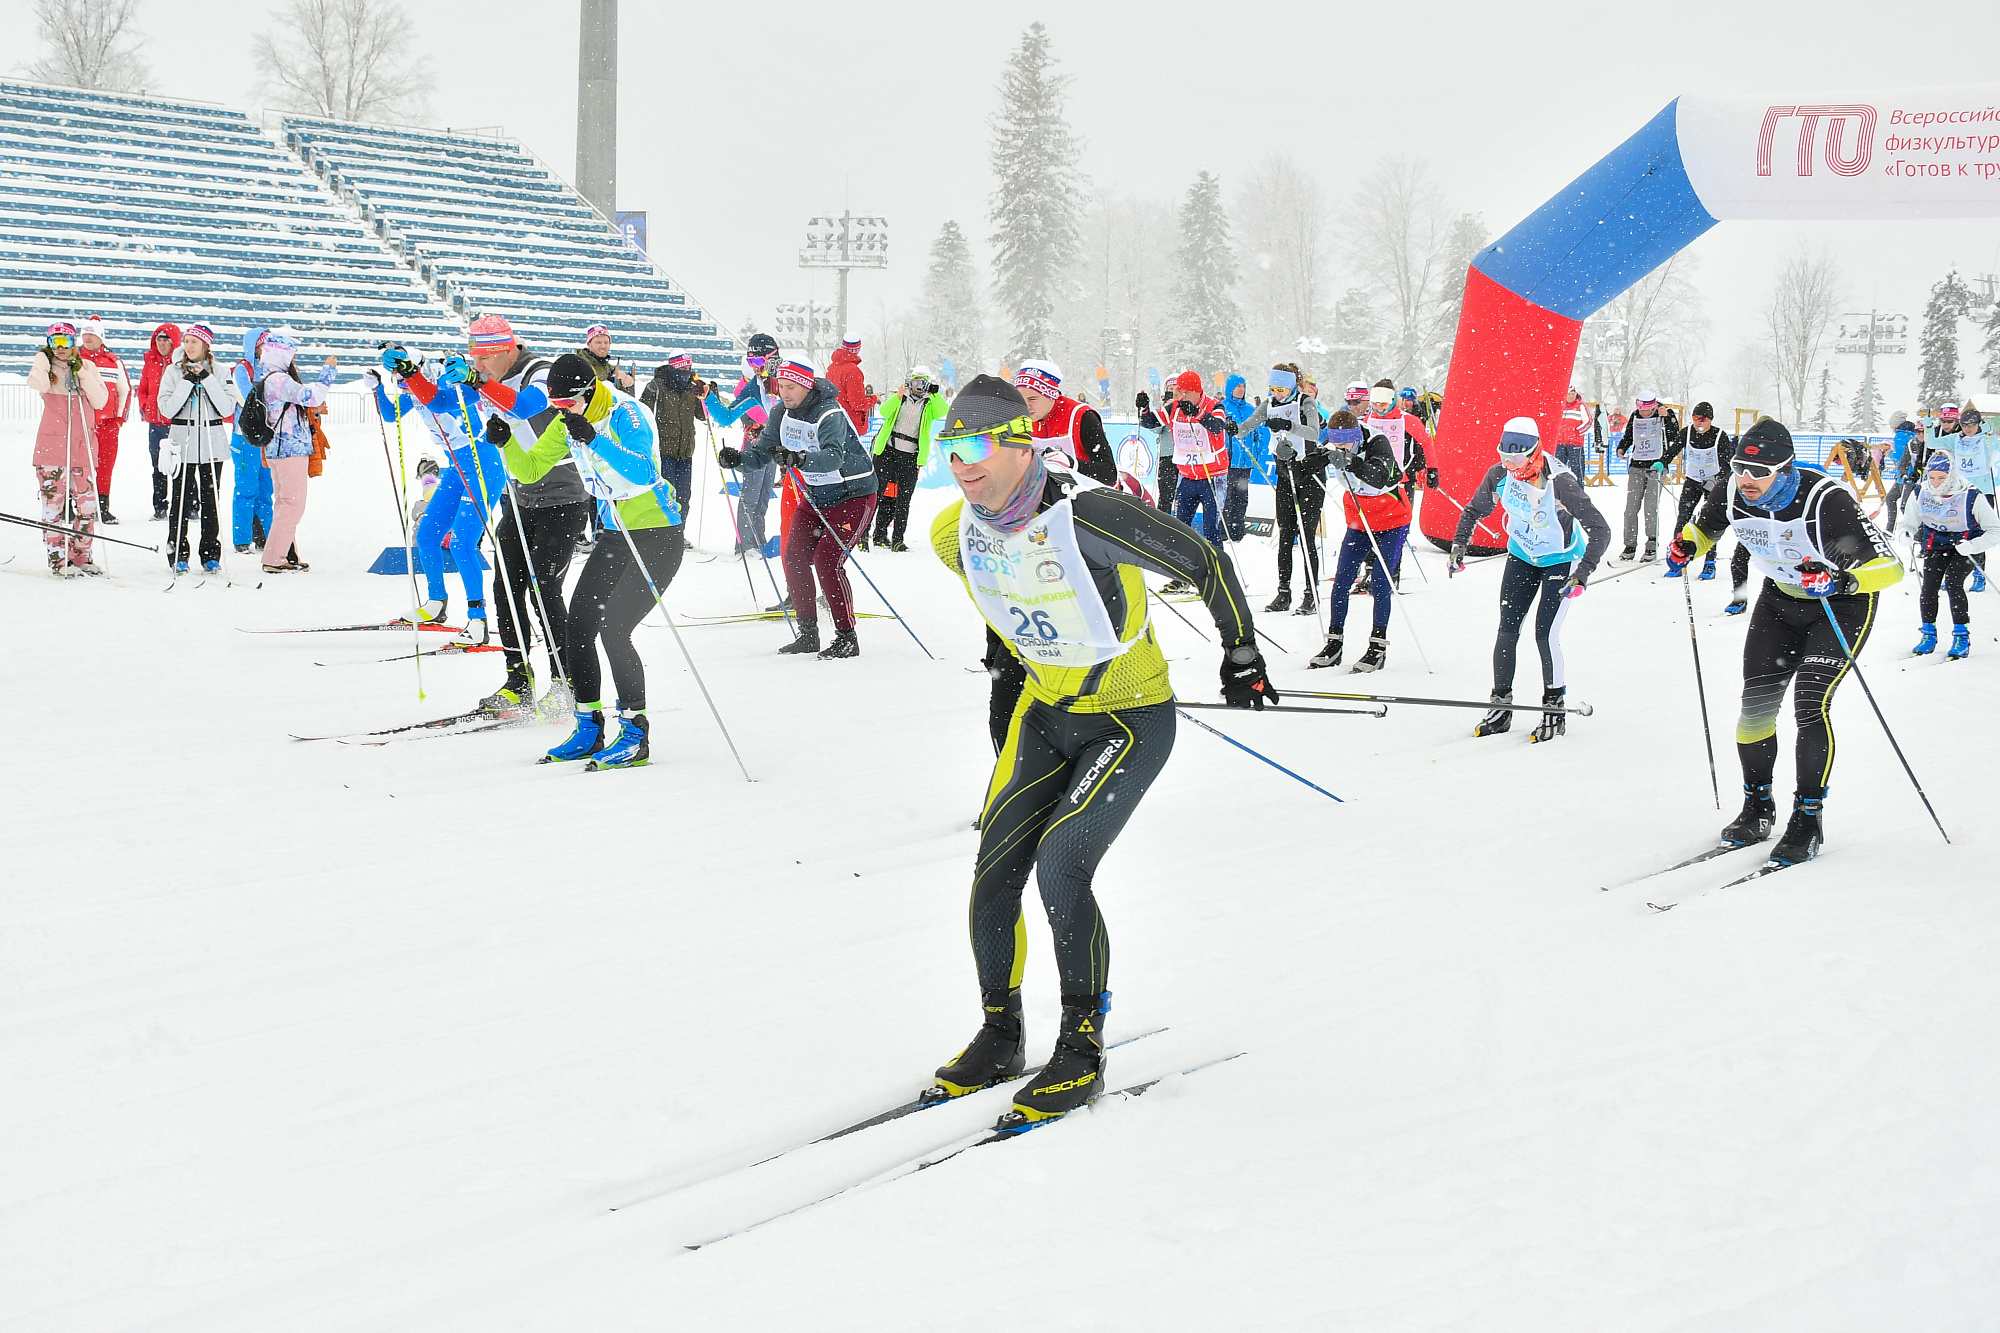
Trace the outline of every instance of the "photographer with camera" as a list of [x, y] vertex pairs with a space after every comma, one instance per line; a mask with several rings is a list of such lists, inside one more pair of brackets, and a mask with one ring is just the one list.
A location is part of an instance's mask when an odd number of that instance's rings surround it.
[[93, 448], [97, 413], [108, 401], [108, 392], [95, 363], [81, 357], [76, 327], [64, 321], [49, 325], [44, 345], [32, 355], [27, 387], [43, 397], [43, 410], [32, 459], [41, 500], [41, 521], [46, 524], [74, 523], [71, 536], [49, 530], [44, 536], [50, 573], [60, 576], [103, 573], [94, 561], [92, 541], [98, 510]]
[[652, 409], [655, 420], [662, 470], [672, 487], [685, 516], [691, 501], [692, 467], [698, 421], [705, 419], [703, 400], [710, 386], [696, 375], [691, 357], [686, 351], [675, 351], [653, 373], [653, 378], [639, 397], [642, 404]]

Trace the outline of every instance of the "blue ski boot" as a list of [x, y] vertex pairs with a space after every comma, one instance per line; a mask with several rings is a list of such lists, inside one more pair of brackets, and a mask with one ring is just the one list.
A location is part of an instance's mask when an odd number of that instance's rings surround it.
[[1970, 582], [1970, 591], [1974, 593], [1984, 591], [1986, 587], [1986, 577], [1983, 569], [1975, 565]]
[[621, 707], [619, 711], [620, 730], [615, 740], [600, 751], [586, 767], [591, 771], [608, 768], [628, 768], [644, 766], [649, 762], [649, 723], [644, 709], [625, 709]]
[[216, 573], [220, 572], [220, 566], [219, 561], [204, 561], [202, 567], [205, 572], [210, 573]]
[[1969, 626], [1963, 624], [1954, 626], [1952, 641], [1947, 654], [1948, 660], [1961, 660], [1969, 656], [1970, 646]]
[[576, 724], [575, 731], [568, 739], [545, 754], [538, 763], [560, 762], [584, 759], [600, 751], [604, 746], [604, 721], [600, 705], [579, 705], [575, 712]]
[[1698, 577], [1702, 581], [1712, 581], [1716, 576], [1716, 558], [1712, 548], [1707, 556], [1703, 567]]
[[1920, 638], [1912, 651], [1912, 655], [1928, 655], [1935, 651], [1937, 640], [1935, 624], [1925, 623], [1920, 626]]

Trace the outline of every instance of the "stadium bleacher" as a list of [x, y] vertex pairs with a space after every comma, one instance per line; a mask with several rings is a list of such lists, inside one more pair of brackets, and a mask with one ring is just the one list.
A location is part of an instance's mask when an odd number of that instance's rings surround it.
[[135, 363], [157, 323], [208, 322], [229, 350], [253, 324], [290, 323], [306, 335], [308, 355], [337, 354], [346, 362], [372, 358], [374, 342], [390, 328], [443, 345], [464, 339], [465, 321], [310, 172], [243, 113], [205, 104], [90, 92], [10, 80], [0, 82], [0, 342], [9, 369], [22, 368], [52, 320], [100, 316], [112, 347]]
[[614, 356], [643, 370], [684, 348], [702, 370], [725, 374], [738, 364], [732, 340], [569, 186], [511, 141], [291, 116], [275, 134], [242, 112], [204, 103], [95, 92], [0, 79], [0, 353], [8, 370], [22, 370], [52, 320], [101, 317], [111, 345], [136, 367], [153, 326], [206, 321], [231, 350], [249, 327], [288, 322], [304, 334], [309, 359], [333, 352], [347, 365], [373, 361], [377, 341], [394, 337], [431, 352], [464, 345], [468, 321], [487, 311], [506, 314], [528, 345], [550, 352], [577, 346], [587, 325], [604, 322], [613, 332]]
[[548, 351], [577, 345], [588, 325], [603, 322], [612, 332], [615, 358], [645, 369], [674, 349], [688, 350], [700, 370], [726, 373], [738, 364], [732, 340], [665, 278], [572, 188], [514, 142], [500, 139], [291, 116], [282, 121], [286, 142], [373, 225], [384, 242], [401, 254], [467, 320], [488, 312], [506, 315], [526, 343]]

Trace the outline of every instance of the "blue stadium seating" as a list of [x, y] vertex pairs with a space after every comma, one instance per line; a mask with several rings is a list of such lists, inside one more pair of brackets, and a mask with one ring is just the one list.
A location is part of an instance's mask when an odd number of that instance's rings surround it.
[[0, 351], [12, 370], [22, 366], [52, 320], [98, 315], [106, 322], [109, 343], [135, 366], [151, 329], [160, 322], [212, 324], [227, 350], [253, 325], [288, 322], [305, 334], [307, 356], [335, 353], [345, 362], [372, 359], [374, 342], [389, 328], [442, 345], [463, 341], [465, 321], [311, 172], [244, 114], [212, 105], [92, 92], [0, 80]]
[[528, 344], [549, 351], [575, 346], [590, 324], [602, 323], [612, 331], [614, 357], [644, 369], [675, 349], [688, 350], [700, 369], [723, 374], [737, 366], [733, 340], [668, 281], [574, 190], [512, 141], [292, 116], [282, 122], [287, 142], [467, 319], [489, 312], [506, 315]]

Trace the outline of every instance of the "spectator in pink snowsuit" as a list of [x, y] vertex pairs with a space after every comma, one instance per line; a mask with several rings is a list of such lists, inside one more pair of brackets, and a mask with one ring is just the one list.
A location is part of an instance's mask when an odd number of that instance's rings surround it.
[[98, 411], [107, 403], [108, 392], [95, 364], [81, 356], [76, 328], [67, 322], [50, 324], [44, 346], [34, 352], [28, 378], [29, 389], [42, 395], [44, 407], [32, 459], [41, 500], [41, 522], [62, 525], [65, 506], [74, 505], [73, 533], [44, 532], [50, 571], [58, 576], [102, 572], [91, 559], [98, 498], [95, 470], [95, 442]]
[[304, 571], [311, 566], [299, 559], [295, 544], [296, 530], [305, 508], [313, 437], [305, 409], [322, 405], [335, 375], [336, 358], [329, 356], [314, 384], [303, 384], [293, 367], [300, 337], [288, 327], [268, 331], [258, 352], [267, 417], [275, 432], [263, 451], [273, 476], [274, 514], [265, 547], [264, 572]]

